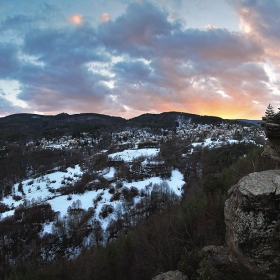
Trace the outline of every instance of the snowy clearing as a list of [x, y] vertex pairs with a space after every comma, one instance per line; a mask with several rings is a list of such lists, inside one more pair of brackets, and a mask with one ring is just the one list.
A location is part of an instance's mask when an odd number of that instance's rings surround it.
[[109, 159], [117, 161], [121, 161], [130, 162], [137, 158], [142, 157], [149, 158], [158, 155], [159, 151], [159, 149], [155, 148], [145, 148], [147, 149], [130, 150], [126, 150], [108, 155]]

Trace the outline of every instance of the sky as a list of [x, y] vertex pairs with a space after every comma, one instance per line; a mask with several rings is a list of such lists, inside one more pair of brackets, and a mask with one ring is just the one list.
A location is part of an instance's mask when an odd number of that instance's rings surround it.
[[74, 0], [0, 0], [0, 117], [17, 113], [30, 113], [54, 115], [63, 112], [71, 114], [80, 113], [97, 113], [130, 118], [146, 113], [157, 113], [174, 111], [216, 116], [229, 119], [245, 118], [250, 119], [260, 119], [270, 102], [277, 113], [280, 106], [280, 47], [280, 0]]

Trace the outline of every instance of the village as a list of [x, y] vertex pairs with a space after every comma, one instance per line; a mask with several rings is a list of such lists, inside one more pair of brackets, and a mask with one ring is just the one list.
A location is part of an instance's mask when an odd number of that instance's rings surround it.
[[155, 131], [148, 128], [130, 128], [128, 127], [121, 131], [101, 133], [99, 137], [94, 136], [87, 132], [80, 133], [79, 137], [74, 137], [71, 135], [65, 135], [61, 137], [48, 140], [44, 138], [36, 141], [30, 141], [25, 145], [37, 149], [79, 149], [86, 146], [90, 148], [98, 147], [98, 144], [104, 140], [104, 136], [108, 140], [109, 145], [113, 145], [121, 148], [122, 146], [134, 149], [142, 147], [158, 147], [161, 143], [169, 141], [176, 137], [187, 141], [191, 144], [197, 145], [197, 143], [203, 144], [205, 141], [208, 143], [219, 145], [225, 144], [234, 141], [249, 141], [264, 145], [265, 141], [265, 135], [263, 130], [261, 127], [253, 125], [247, 126], [247, 123], [234, 123], [222, 122], [219, 124], [196, 124], [189, 121], [183, 121], [179, 119], [177, 128], [173, 130], [162, 129]]

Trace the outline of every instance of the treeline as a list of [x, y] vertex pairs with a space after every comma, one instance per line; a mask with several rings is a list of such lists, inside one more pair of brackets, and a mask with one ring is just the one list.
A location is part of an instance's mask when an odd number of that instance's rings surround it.
[[[237, 144], [239, 145], [212, 150], [199, 149], [190, 157], [191, 162], [186, 166], [185, 175], [187, 179], [186, 193], [180, 204], [176, 203], [161, 209], [157, 213], [139, 221], [136, 226], [127, 231], [120, 232], [119, 236], [111, 239], [104, 246], [99, 241], [93, 246], [84, 248], [77, 258], [69, 260], [63, 258], [41, 263], [31, 259], [27, 262], [21, 262], [18, 266], [7, 265], [1, 269], [0, 278], [12, 280], [17, 279], [79, 279], [83, 280], [94, 279], [150, 279], [158, 273], [178, 269], [184, 272], [190, 279], [253, 279], [235, 269], [228, 271], [224, 271], [225, 275], [221, 278], [220, 272], [210, 267], [206, 257], [200, 254], [200, 249], [205, 245], [224, 245], [225, 227], [223, 210], [225, 201], [228, 197], [227, 192], [230, 187], [237, 183], [239, 179], [251, 172], [273, 169], [275, 167], [271, 160], [261, 157], [262, 148], [245, 144]], [[183, 170], [183, 165], [188, 163], [178, 156], [174, 159], [179, 168]], [[175, 150], [174, 144], [169, 143], [169, 148]], [[74, 213], [79, 211], [73, 209]]]
[[[155, 214], [163, 211], [179, 203], [179, 198], [170, 189], [166, 181], [159, 184], [150, 184], [140, 192], [136, 187], [124, 188], [117, 186], [108, 191], [113, 194], [112, 200], [118, 200], [122, 197], [117, 207], [104, 203], [98, 217], [95, 212], [97, 204], [100, 196], [94, 197], [92, 206], [85, 210], [82, 208], [82, 204], [80, 200], [73, 201], [71, 206], [68, 207], [66, 215], [62, 217], [58, 212], [56, 213], [52, 210], [50, 205], [39, 200], [34, 200], [30, 201], [26, 200], [16, 208], [13, 216], [7, 217], [0, 221], [0, 272], [6, 268], [12, 263], [17, 266], [23, 263], [44, 264], [54, 260], [58, 261], [64, 258], [72, 258], [77, 255], [81, 248], [100, 247], [112, 240], [116, 240], [121, 234], [126, 234], [142, 220]], [[52, 229], [47, 233], [43, 234], [43, 225], [52, 222]], [[102, 228], [102, 220], [107, 218], [108, 226]], [[141, 197], [136, 204], [134, 201], [134, 196]], [[104, 184], [97, 187], [103, 189]], [[72, 200], [70, 193], [68, 198]]]
[[[6, 146], [5, 150], [1, 151], [0, 158], [0, 199], [12, 193], [12, 186], [20, 181], [32, 176], [40, 176], [46, 173], [46, 172], [55, 168], [66, 168], [72, 165], [81, 163], [85, 160], [81, 156], [81, 151], [71, 150], [64, 150], [36, 149], [28, 147], [23, 144], [13, 144]], [[85, 154], [88, 154], [85, 146]]]

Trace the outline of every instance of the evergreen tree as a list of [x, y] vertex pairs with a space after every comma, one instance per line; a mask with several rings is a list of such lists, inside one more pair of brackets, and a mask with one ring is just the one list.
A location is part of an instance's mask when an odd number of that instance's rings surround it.
[[275, 115], [275, 113], [272, 104], [271, 106], [270, 102], [265, 112], [265, 117], [270, 118], [270, 119], [274, 117]]

